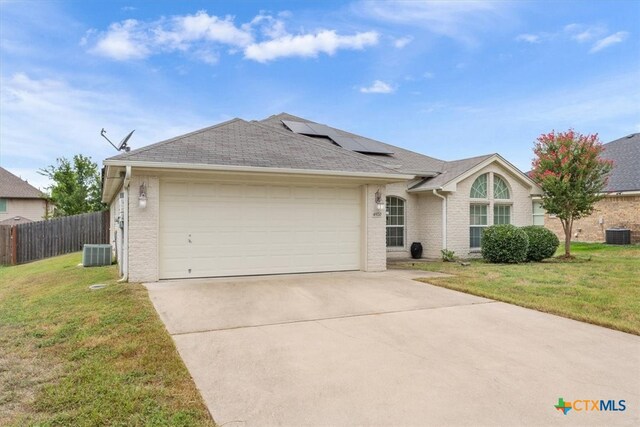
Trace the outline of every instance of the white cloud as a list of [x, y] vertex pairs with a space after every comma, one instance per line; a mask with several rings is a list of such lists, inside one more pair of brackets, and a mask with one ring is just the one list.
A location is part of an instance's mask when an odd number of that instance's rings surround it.
[[437, 35], [449, 37], [467, 44], [477, 44], [476, 33], [506, 26], [509, 22], [510, 10], [514, 5], [510, 3], [484, 0], [468, 1], [447, 1], [443, 0], [431, 1], [411, 1], [395, 0], [385, 1], [363, 0], [352, 6], [357, 14], [367, 16], [387, 22], [420, 27]]
[[279, 58], [296, 56], [303, 57], [315, 57], [320, 53], [332, 55], [339, 49], [343, 49], [360, 50], [368, 46], [374, 45], [378, 43], [378, 34], [375, 32], [369, 32], [357, 33], [354, 35], [339, 35], [333, 30], [322, 30], [315, 34], [293, 35], [287, 35], [274, 39], [258, 43], [252, 44], [246, 47], [244, 52], [245, 58], [254, 60], [260, 62], [267, 62]]
[[249, 27], [245, 28], [238, 28], [234, 23], [232, 17], [228, 16], [222, 19], [214, 15], [209, 15], [204, 11], [200, 11], [193, 15], [175, 16], [169, 20], [168, 28], [164, 29], [162, 24], [156, 25], [153, 31], [156, 35], [154, 42], [162, 46], [167, 46], [171, 48], [184, 49], [188, 43], [199, 41], [206, 41], [239, 47], [243, 47], [249, 44], [254, 40]]
[[184, 112], [179, 109], [148, 108], [146, 104], [110, 87], [107, 82], [95, 78], [93, 85], [100, 80], [102, 87], [90, 89], [73, 85], [61, 78], [37, 79], [23, 72], [1, 79], [0, 106], [0, 155], [3, 167], [20, 172], [22, 177], [42, 187], [43, 180], [36, 171], [51, 164], [59, 157], [69, 157], [79, 153], [91, 156], [95, 162], [101, 163], [103, 159], [117, 154], [99, 134], [102, 127], [106, 128], [110, 139], [119, 141], [129, 131], [137, 129], [130, 144], [135, 148], [209, 125], [211, 118], [206, 119]]
[[580, 43], [588, 42], [602, 36], [606, 33], [606, 28], [602, 25], [587, 25], [581, 24], [573, 23], [565, 26], [564, 31], [569, 34], [572, 39]]
[[589, 52], [594, 53], [604, 49], [615, 44], [623, 42], [627, 38], [629, 33], [624, 31], [620, 31], [610, 35], [597, 41], [592, 47]]
[[521, 34], [516, 37], [517, 42], [518, 41], [523, 41], [525, 42], [534, 44], [535, 43], [540, 43], [541, 39], [541, 35], [531, 34]]
[[399, 38], [395, 39], [393, 43], [396, 48], [402, 49], [413, 41], [413, 37], [409, 36]]
[[435, 73], [431, 72], [426, 72], [422, 74], [425, 79], [431, 79], [435, 78]]
[[375, 80], [370, 86], [366, 87], [362, 87], [358, 90], [363, 93], [368, 93], [385, 94], [391, 93], [395, 90], [391, 85], [380, 80]]
[[[138, 59], [147, 57], [150, 53], [148, 46], [148, 40], [145, 33], [140, 31], [138, 20], [130, 19], [122, 22], [112, 24], [107, 32], [99, 38], [92, 52], [118, 60]], [[91, 34], [91, 29], [82, 40], [80, 44], [87, 44], [87, 39]]]
[[[242, 51], [246, 59], [265, 62], [285, 57], [314, 57], [321, 53], [332, 55], [339, 49], [359, 50], [378, 43], [378, 35], [375, 31], [359, 32], [352, 35], [342, 35], [331, 29], [324, 29], [296, 34], [288, 33], [283, 19], [291, 17], [290, 13], [282, 12], [276, 17], [261, 13], [247, 23], [238, 25], [232, 16], [220, 17], [201, 11], [191, 15], [182, 15], [164, 18], [154, 22], [143, 22], [131, 20], [111, 24], [107, 31], [99, 32], [94, 29], [88, 31], [79, 44], [90, 47], [89, 51], [93, 53], [117, 60], [139, 59], [164, 52], [181, 52], [210, 64], [216, 63], [220, 56], [219, 51], [224, 47], [230, 55]], [[405, 45], [410, 40], [404, 40]]]

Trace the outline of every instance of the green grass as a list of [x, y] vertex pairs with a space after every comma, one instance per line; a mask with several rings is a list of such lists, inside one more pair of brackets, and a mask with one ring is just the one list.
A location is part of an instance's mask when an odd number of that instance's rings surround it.
[[[463, 266], [457, 263], [435, 262], [408, 263], [403, 266], [425, 270], [453, 274], [450, 278], [432, 278], [420, 280], [436, 285], [533, 309], [640, 335], [640, 245], [622, 246], [576, 243], [570, 248], [575, 259], [567, 261], [555, 258], [543, 262], [511, 265], [485, 263], [481, 260], [471, 261], [469, 266]], [[562, 247], [557, 255], [565, 253]]]
[[[145, 288], [140, 285], [116, 283], [116, 267], [78, 268], [82, 256], [77, 253], [17, 266], [0, 268], [0, 425], [53, 425], [165, 426], [214, 425], [190, 376], [150, 302]], [[87, 286], [98, 283], [107, 284], [105, 289], [90, 291]]]

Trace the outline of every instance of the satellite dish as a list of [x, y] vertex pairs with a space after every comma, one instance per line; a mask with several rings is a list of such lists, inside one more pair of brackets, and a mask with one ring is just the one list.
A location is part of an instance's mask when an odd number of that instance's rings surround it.
[[106, 139], [117, 151], [122, 151], [129, 152], [130, 148], [127, 144], [132, 135], [135, 131], [136, 130], [132, 130], [129, 134], [124, 137], [120, 143], [116, 146], [105, 134], [106, 134], [106, 130], [103, 128], [100, 133], [102, 137]]

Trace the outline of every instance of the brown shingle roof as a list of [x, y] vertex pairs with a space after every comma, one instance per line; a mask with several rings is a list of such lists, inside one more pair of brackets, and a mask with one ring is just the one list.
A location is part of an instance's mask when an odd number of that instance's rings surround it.
[[37, 198], [37, 199], [45, 197], [43, 193], [17, 176], [0, 166], [0, 198], [17, 198], [32, 199]]

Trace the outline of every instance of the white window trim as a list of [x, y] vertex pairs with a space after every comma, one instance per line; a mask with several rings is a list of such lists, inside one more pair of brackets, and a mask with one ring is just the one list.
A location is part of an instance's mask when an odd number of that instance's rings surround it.
[[[403, 201], [403, 225], [385, 225], [385, 244], [387, 252], [402, 252], [407, 250], [407, 200], [401, 197], [393, 195], [387, 195], [386, 198], [392, 197]], [[397, 228], [403, 228], [403, 246], [386, 246], [386, 231], [388, 227]], [[388, 207], [388, 204], [386, 202], [385, 211]]]

